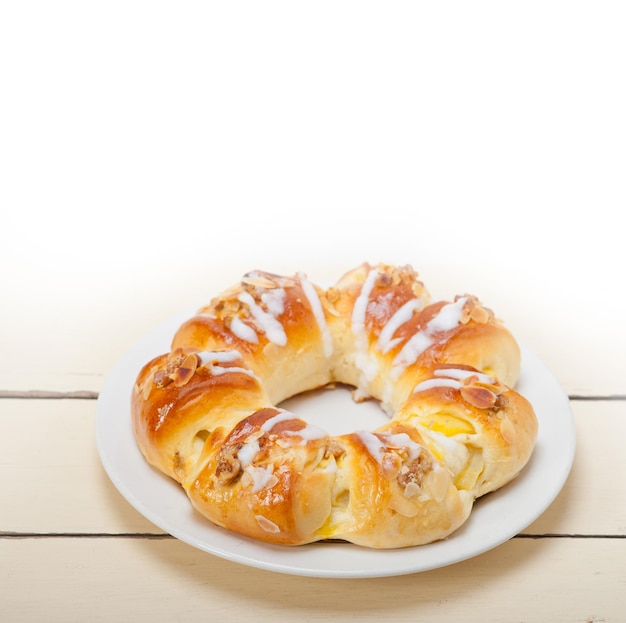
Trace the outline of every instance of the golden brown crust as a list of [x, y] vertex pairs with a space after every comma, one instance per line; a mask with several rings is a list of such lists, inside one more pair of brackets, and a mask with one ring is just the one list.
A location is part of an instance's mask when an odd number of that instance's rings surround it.
[[[518, 474], [531, 455], [538, 426], [531, 405], [513, 389], [519, 372], [520, 349], [509, 331], [473, 295], [433, 303], [413, 268], [364, 264], [345, 274], [333, 287], [323, 290], [301, 275], [285, 277], [257, 271], [246, 274], [239, 285], [220, 295], [177, 329], [170, 352], [155, 358], [141, 369], [132, 395], [132, 416], [137, 441], [148, 462], [182, 484], [194, 506], [213, 523], [250, 537], [275, 544], [294, 545], [325, 539], [342, 539], [369, 547], [388, 548], [418, 545], [448, 536], [467, 519], [475, 498], [504, 485]], [[276, 406], [287, 397], [333, 382], [354, 385], [358, 395], [376, 398], [391, 417], [380, 429], [333, 437]]]

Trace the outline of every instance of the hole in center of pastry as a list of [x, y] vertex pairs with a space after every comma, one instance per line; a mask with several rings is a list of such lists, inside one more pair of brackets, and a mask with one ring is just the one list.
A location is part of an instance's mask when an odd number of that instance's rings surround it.
[[332, 436], [341, 435], [357, 431], [377, 429], [389, 419], [375, 399], [356, 402], [352, 396], [353, 388], [348, 386], [335, 385], [302, 393], [284, 401], [278, 406], [291, 412], [299, 418], [322, 429]]

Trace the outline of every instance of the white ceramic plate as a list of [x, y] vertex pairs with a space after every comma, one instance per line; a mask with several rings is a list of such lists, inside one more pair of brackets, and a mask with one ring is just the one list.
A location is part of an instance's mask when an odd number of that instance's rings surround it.
[[[202, 550], [231, 561], [268, 570], [296, 575], [341, 578], [358, 578], [392, 576], [419, 572], [455, 563], [494, 548], [520, 532], [541, 515], [559, 493], [569, 474], [575, 451], [575, 428], [567, 397], [552, 374], [534, 354], [522, 346], [522, 372], [516, 389], [530, 400], [534, 407], [539, 421], [539, 431], [535, 449], [530, 461], [518, 478], [500, 490], [477, 501], [468, 521], [455, 533], [443, 541], [408, 549], [378, 551], [340, 542], [323, 542], [297, 547], [272, 546], [246, 538], [214, 526], [195, 512], [181, 487], [146, 463], [135, 441], [130, 418], [130, 397], [133, 384], [140, 368], [154, 356], [169, 351], [170, 340], [175, 330], [190, 314], [184, 314], [165, 323], [139, 341], [116, 365], [107, 379], [98, 399], [96, 426], [96, 441], [101, 460], [111, 480], [128, 502], [158, 527], [177, 538]], [[333, 400], [333, 395], [338, 392], [327, 392], [323, 400]], [[367, 417], [358, 428], [368, 428]]]

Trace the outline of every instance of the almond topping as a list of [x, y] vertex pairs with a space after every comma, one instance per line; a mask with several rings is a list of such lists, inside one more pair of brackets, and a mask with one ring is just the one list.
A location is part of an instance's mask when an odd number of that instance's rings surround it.
[[408, 498], [418, 496], [421, 490], [419, 486], [414, 482], [409, 482], [406, 486], [405, 488], [404, 495]]
[[198, 363], [198, 357], [194, 354], [190, 354], [185, 357], [179, 368], [178, 366], [170, 376], [176, 387], [181, 387], [187, 384], [191, 379], [195, 373]]
[[506, 391], [506, 387], [495, 378], [493, 383], [484, 383], [479, 380], [472, 384], [478, 387], [485, 388], [493, 392], [498, 396], [502, 395]]
[[476, 306], [472, 308], [470, 314], [470, 318], [475, 322], [483, 324], [489, 322], [489, 313], [482, 307]]
[[151, 393], [153, 384], [153, 380], [147, 380], [146, 383], [145, 381], [141, 390], [143, 400], [148, 400], [149, 397]]
[[462, 384], [468, 387], [473, 386], [487, 389], [498, 395], [502, 394], [505, 390], [505, 387], [501, 384], [499, 380], [492, 376], [489, 380], [491, 382], [483, 382], [480, 377], [476, 374], [477, 375], [472, 375], [462, 380]]
[[269, 533], [280, 533], [280, 527], [269, 519], [262, 515], [255, 515], [255, 518], [259, 526], [265, 531]]
[[174, 380], [170, 377], [170, 373], [166, 370], [158, 370], [154, 375], [153, 379], [153, 383], [159, 388], [163, 388], [170, 384]]
[[430, 486], [431, 494], [436, 502], [441, 502], [446, 497], [450, 483], [450, 478], [448, 473], [444, 468], [439, 468], [431, 471]]
[[389, 508], [395, 511], [401, 515], [409, 518], [414, 517], [419, 513], [419, 506], [412, 501], [400, 496], [400, 495], [394, 493], [391, 496], [388, 504]]
[[276, 287], [276, 283], [264, 276], [260, 275], [246, 275], [241, 279], [243, 285], [249, 285], [262, 288], [271, 289]]
[[501, 421], [500, 426], [500, 431], [504, 440], [511, 444], [515, 441], [516, 435], [516, 431], [514, 426], [510, 419], [506, 418]]
[[487, 409], [492, 408], [495, 404], [498, 396], [492, 391], [486, 387], [474, 386], [462, 386], [460, 389], [460, 393], [464, 400], [475, 407], [482, 409]]

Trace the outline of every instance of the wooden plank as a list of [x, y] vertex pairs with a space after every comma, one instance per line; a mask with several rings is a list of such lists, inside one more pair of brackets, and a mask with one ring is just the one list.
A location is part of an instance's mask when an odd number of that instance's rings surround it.
[[2, 478], [0, 482], [0, 531], [26, 533], [68, 533], [87, 532], [92, 533], [161, 532], [126, 503], [108, 478], [100, 463], [95, 443], [94, 427], [96, 402], [92, 400], [5, 400], [0, 401], [0, 426], [11, 434], [0, 436], [0, 462], [2, 466]]
[[[0, 453], [3, 477], [0, 483], [0, 498], [5, 502], [0, 507], [0, 530], [17, 532], [104, 533], [161, 532], [132, 508], [113, 487], [100, 464], [94, 440], [95, 400], [1, 400], [0, 405], [0, 427], [12, 434], [0, 436]], [[626, 436], [626, 402], [576, 401], [573, 406], [578, 433], [578, 447], [571, 474], [560, 495], [544, 514], [524, 531], [529, 534], [626, 535], [626, 481], [614, 475], [626, 472], [626, 456], [622, 451], [622, 441]]]
[[626, 481], [617, 475], [626, 473], [626, 455], [623, 451], [623, 440], [626, 433], [626, 401], [607, 402], [603, 401], [573, 401], [572, 405], [577, 431], [577, 443], [576, 454], [568, 480], [559, 495], [546, 512], [523, 532], [531, 534], [612, 534], [626, 535]]
[[626, 604], [623, 588], [626, 581], [626, 539], [515, 539], [483, 555], [455, 565], [415, 575], [373, 579], [340, 580], [282, 575], [243, 566], [208, 555], [174, 540], [125, 539], [56, 539], [0, 539], [0, 619], [14, 623], [108, 621], [203, 621], [211, 620], [272, 622], [373, 621], [392, 620], [398, 623], [420, 621], [500, 623], [554, 623], [623, 621]]
[[[277, 260], [269, 256], [217, 266], [208, 263], [185, 266], [177, 264], [176, 258], [168, 258], [168, 266], [150, 269], [141, 264], [110, 268], [94, 280], [83, 275], [61, 274], [58, 279], [42, 281], [43, 276], [25, 274], [23, 281], [15, 280], [7, 294], [12, 305], [0, 308], [0, 342], [4, 350], [0, 363], [0, 390], [99, 391], [112, 366], [146, 333], [172, 317], [203, 305], [219, 292], [238, 280], [244, 272], [257, 267], [290, 274], [302, 268], [317, 282], [330, 284], [345, 270], [368, 258], [362, 257], [332, 263]], [[467, 292], [475, 293], [504, 320], [518, 338], [543, 360], [570, 395], [626, 395], [626, 389], [618, 359], [619, 353], [626, 352], [626, 332], [618, 330], [617, 317], [606, 310], [622, 308], [621, 292], [609, 290], [609, 282], [596, 287], [596, 293], [604, 298], [602, 305], [572, 303], [573, 294], [580, 288], [578, 273], [559, 275], [559, 280], [548, 278], [529, 267], [524, 271], [468, 264], [464, 266], [416, 265], [435, 298], [447, 298]], [[42, 300], [46, 300], [45, 313], [42, 309]], [[570, 356], [573, 348], [577, 357]]]

